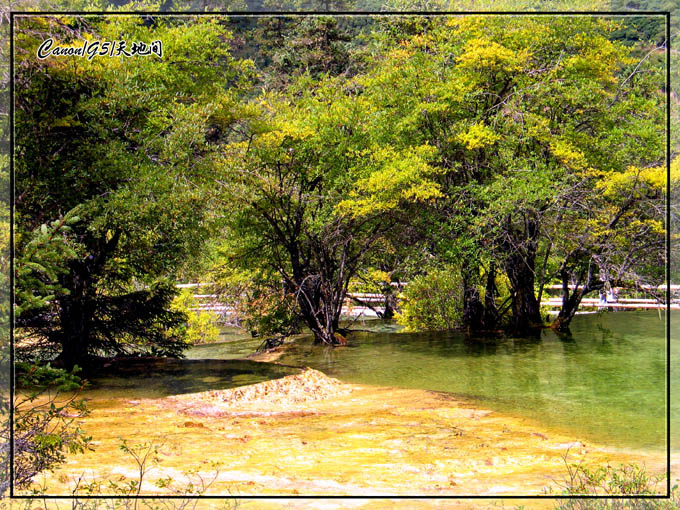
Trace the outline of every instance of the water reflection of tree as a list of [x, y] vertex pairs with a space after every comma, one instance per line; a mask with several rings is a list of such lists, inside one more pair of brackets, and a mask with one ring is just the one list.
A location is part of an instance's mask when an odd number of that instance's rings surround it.
[[544, 340], [540, 330], [532, 330], [520, 337], [494, 336], [479, 337], [467, 335], [463, 337], [463, 344], [466, 350], [466, 354], [475, 355], [489, 355], [527, 353], [531, 351], [536, 352]]
[[615, 351], [611, 340], [615, 338], [615, 333], [609, 328], [604, 326], [600, 320], [589, 328], [590, 338], [589, 342], [578, 341], [577, 338], [585, 338], [578, 330], [576, 336], [572, 331], [554, 332], [557, 338], [563, 345], [565, 350], [565, 354], [575, 355], [584, 353], [595, 347], [597, 353], [604, 354], [611, 354]]

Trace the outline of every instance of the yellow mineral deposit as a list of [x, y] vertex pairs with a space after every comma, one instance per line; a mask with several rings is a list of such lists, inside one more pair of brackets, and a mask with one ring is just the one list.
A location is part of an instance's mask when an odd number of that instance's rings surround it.
[[[92, 412], [81, 424], [93, 437], [95, 450], [69, 457], [69, 461], [44, 479], [49, 494], [70, 494], [75, 479], [133, 479], [136, 475], [134, 461], [120, 449], [121, 437], [130, 444], [151, 443], [158, 447], [157, 460], [144, 478], [141, 494], [168, 494], [155, 483], [160, 479], [170, 477], [177, 483], [216, 478], [207, 491], [211, 494], [254, 495], [351, 495], [360, 496], [425, 495], [541, 495], [551, 489], [559, 494], [566, 472], [564, 457], [568, 451], [568, 460], [593, 466], [634, 462], [657, 474], [664, 471], [664, 457], [600, 446], [542, 428], [528, 420], [477, 408], [447, 395], [428, 391], [346, 384], [309, 368], [296, 375], [233, 389], [131, 401], [123, 399], [94, 399], [89, 402]], [[356, 501], [353, 507], [329, 500], [317, 508], [413, 508], [405, 502]], [[241, 508], [316, 508], [309, 502], [281, 506], [281, 502], [245, 502]], [[458, 506], [462, 503], [432, 501], [422, 504], [429, 508], [480, 508], [482, 501], [470, 502], [470, 506]], [[527, 508], [541, 507], [541, 503], [532, 502]]]

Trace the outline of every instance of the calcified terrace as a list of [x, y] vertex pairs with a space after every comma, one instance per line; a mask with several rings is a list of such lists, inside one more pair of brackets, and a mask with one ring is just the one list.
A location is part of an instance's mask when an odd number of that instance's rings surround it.
[[76, 479], [122, 481], [136, 478], [135, 462], [120, 449], [121, 437], [130, 443], [152, 443], [158, 447], [157, 463], [152, 463], [142, 487], [142, 494], [169, 494], [155, 485], [159, 479], [170, 477], [178, 484], [215, 479], [206, 493], [241, 495], [484, 495], [540, 495], [549, 490], [559, 493], [566, 475], [565, 454], [570, 462], [581, 462], [592, 467], [623, 463], [644, 464], [650, 472], [663, 473], [665, 456], [606, 448], [553, 432], [527, 420], [477, 408], [446, 395], [427, 391], [344, 384], [309, 368], [300, 374], [230, 390], [212, 391], [155, 399], [135, 400], [99, 398], [89, 401], [92, 413], [82, 423], [93, 437], [95, 451], [71, 456], [66, 463], [45, 479], [48, 494], [70, 494]]

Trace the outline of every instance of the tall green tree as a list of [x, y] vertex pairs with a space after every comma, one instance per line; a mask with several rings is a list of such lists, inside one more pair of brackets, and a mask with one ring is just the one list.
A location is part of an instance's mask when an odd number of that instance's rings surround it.
[[354, 75], [364, 66], [364, 54], [360, 45], [362, 32], [372, 25], [370, 20], [358, 18], [345, 18], [328, 16], [287, 17], [265, 17], [258, 19], [257, 26], [243, 33], [244, 38], [252, 38], [257, 42], [256, 62], [261, 71], [261, 77], [264, 87], [268, 90], [285, 90], [304, 75], [319, 79], [325, 76]]
[[[590, 226], [579, 222], [579, 235], [570, 229], [577, 223], [561, 223], [561, 219], [583, 216], [590, 206], [609, 219], [618, 196], [603, 194], [599, 184], [605, 177], [663, 163], [662, 69], [651, 61], [630, 58], [628, 49], [609, 40], [616, 23], [598, 18], [471, 17], [442, 19], [427, 25], [397, 46], [388, 47], [377, 67], [355, 81], [376, 111], [373, 135], [383, 154], [389, 144], [394, 155], [360, 181], [348, 206], [358, 215], [380, 209], [397, 209], [417, 198], [426, 204], [439, 254], [460, 265], [464, 305], [463, 320], [470, 329], [495, 330], [504, 310], [498, 300], [496, 277], [501, 270], [511, 283], [510, 327], [518, 332], [542, 323], [539, 306], [540, 289], [545, 280], [558, 276], [541, 267], [538, 260], [564, 261], [570, 257], [570, 251], [549, 241], [561, 237], [574, 243]], [[618, 243], [615, 251], [611, 244], [616, 236], [608, 236], [608, 249], [591, 245], [582, 255], [595, 270], [588, 293], [603, 286], [609, 277], [605, 267], [623, 254], [654, 248], [657, 260], [662, 232], [655, 228], [656, 241], [641, 238], [635, 246]], [[625, 214], [646, 210], [650, 222], [658, 221], [662, 199], [658, 189], [649, 195], [633, 192]], [[577, 285], [581, 269], [567, 263], [561, 268], [570, 285]], [[404, 166], [404, 153], [416, 154], [429, 147], [427, 160]], [[634, 265], [642, 273], [649, 265]]]
[[361, 127], [364, 111], [361, 101], [349, 101], [338, 81], [330, 80], [324, 84], [292, 97], [283, 95], [266, 97], [262, 100], [264, 111], [259, 125], [253, 124], [252, 136], [243, 142], [231, 145], [224, 160], [222, 181], [225, 187], [225, 205], [230, 221], [226, 235], [236, 240], [232, 260], [243, 268], [261, 268], [278, 278], [280, 290], [294, 302], [297, 316], [313, 333], [318, 342], [333, 344], [340, 342], [340, 315], [350, 281], [365, 261], [373, 245], [389, 227], [379, 212], [358, 217], [343, 211], [337, 207], [353, 186], [353, 168], [361, 167], [362, 155], [356, 149], [365, 135]]
[[[249, 78], [251, 63], [235, 61], [228, 52], [229, 33], [214, 19], [119, 17], [104, 19], [61, 17], [23, 18], [17, 37], [16, 162], [17, 259], [23, 274], [17, 280], [18, 312], [16, 325], [57, 352], [65, 365], [83, 364], [92, 355], [145, 353], [179, 355], [185, 344], [182, 338], [170, 332], [186, 318], [168, 308], [175, 292], [171, 276], [197, 254], [210, 231], [210, 187], [216, 147], [228, 140], [240, 114], [239, 99]], [[162, 41], [163, 56], [103, 57], [50, 57], [41, 61], [35, 57], [40, 40], [34, 34], [51, 34], [59, 44], [79, 46], [86, 40]], [[50, 242], [64, 245], [59, 256], [32, 261], [32, 245], [40, 236], [51, 236]], [[44, 306], [32, 306], [38, 293], [49, 292]]]

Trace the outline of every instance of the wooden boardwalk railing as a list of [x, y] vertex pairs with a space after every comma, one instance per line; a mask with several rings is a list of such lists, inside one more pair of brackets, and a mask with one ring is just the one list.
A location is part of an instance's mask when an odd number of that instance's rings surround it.
[[[604, 309], [623, 310], [665, 310], [667, 305], [654, 299], [648, 298], [619, 298], [615, 301], [602, 302], [597, 298], [584, 298], [581, 303], [580, 310]], [[343, 315], [355, 317], [359, 315], [370, 317], [377, 317], [375, 310], [382, 312], [385, 295], [377, 293], [350, 293], [343, 307]], [[197, 290], [193, 297], [199, 301], [198, 306], [189, 310], [210, 312], [226, 317], [234, 313], [233, 307], [219, 303], [217, 294], [198, 294], [200, 287], [209, 287], [212, 283], [187, 283], [177, 284], [177, 288], [191, 288]], [[561, 297], [548, 297], [541, 301], [541, 306], [558, 309], [563, 305]], [[673, 310], [680, 310], [680, 302], [673, 298], [669, 308]], [[554, 285], [544, 287], [549, 290], [561, 290], [561, 285]], [[670, 285], [672, 292], [680, 292], [680, 285]], [[350, 298], [355, 298], [373, 307], [363, 306]], [[648, 287], [648, 289], [664, 290], [665, 286]]]

